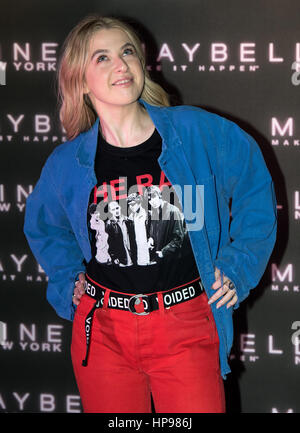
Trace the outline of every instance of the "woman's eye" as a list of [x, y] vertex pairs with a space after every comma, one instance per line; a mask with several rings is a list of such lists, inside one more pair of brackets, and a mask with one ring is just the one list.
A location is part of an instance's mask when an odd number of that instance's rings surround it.
[[126, 48], [123, 53], [123, 54], [127, 55], [130, 54], [134, 54], [134, 50], [131, 48]]
[[107, 58], [108, 57], [104, 55], [100, 55], [97, 59], [97, 62], [101, 62]]

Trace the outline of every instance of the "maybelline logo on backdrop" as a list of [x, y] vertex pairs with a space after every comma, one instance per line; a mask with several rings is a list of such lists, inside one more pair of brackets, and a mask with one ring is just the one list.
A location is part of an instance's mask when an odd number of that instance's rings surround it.
[[[57, 55], [57, 51], [58, 43], [52, 42], [41, 42], [38, 48], [34, 45], [28, 42], [22, 43], [14, 42], [12, 45], [12, 65], [16, 71], [24, 71], [28, 72], [35, 71], [56, 71]], [[7, 62], [2, 59], [1, 64], [2, 69], [7, 66]], [[3, 46], [2, 53], [6, 54]]]
[[[33, 190], [33, 185], [26, 185], [17, 184], [13, 192], [10, 190], [8, 193], [7, 188], [4, 184], [0, 184], [0, 213], [6, 213], [12, 210], [16, 210], [21, 213], [25, 211], [26, 200], [28, 196]], [[13, 201], [11, 200], [13, 197]]]
[[22, 279], [28, 283], [44, 282], [48, 281], [48, 277], [43, 270], [39, 264], [34, 260], [35, 264], [34, 266], [32, 257], [27, 254], [16, 254], [14, 253], [8, 254], [7, 251], [4, 257], [1, 251], [0, 262], [0, 281], [5, 282], [9, 282], [10, 284], [15, 281]]
[[275, 292], [290, 293], [300, 293], [300, 289], [298, 284], [295, 284], [295, 266], [291, 263], [278, 267], [276, 263], [271, 263], [271, 278], [272, 282], [271, 286], [271, 290]]
[[24, 130], [23, 124], [26, 119], [24, 114], [21, 113], [12, 115], [8, 113], [2, 115], [0, 124], [1, 130], [6, 129], [7, 131], [5, 135], [0, 135], [0, 142], [4, 141], [9, 142], [13, 141], [15, 139], [21, 140], [26, 143], [28, 142], [51, 143], [60, 143], [66, 141], [65, 130], [61, 125], [62, 130], [59, 135], [55, 132], [53, 136], [53, 119], [47, 114], [34, 114], [30, 120], [32, 135], [27, 135]]
[[287, 148], [293, 147], [300, 148], [300, 138], [297, 137], [295, 133], [295, 120], [292, 116], [284, 119], [280, 119], [276, 117], [271, 117], [271, 143], [273, 146]]
[[[267, 335], [263, 337], [261, 331], [258, 336], [254, 333], [241, 333], [237, 336], [239, 337], [238, 346], [234, 348], [230, 357], [231, 360], [238, 358], [240, 361], [245, 362], [254, 363], [261, 359], [262, 353], [258, 354], [256, 348], [256, 341], [257, 337], [260, 340], [265, 337], [266, 341], [267, 352], [262, 355], [264, 356], [268, 355], [275, 356], [286, 356], [284, 351], [276, 341], [276, 337], [272, 334]], [[295, 321], [291, 323], [290, 330], [286, 331], [291, 333], [289, 339], [291, 346], [294, 359], [294, 365], [300, 366], [300, 321]]]
[[13, 391], [8, 394], [0, 393], [0, 412], [21, 412], [25, 411], [36, 412], [36, 411], [43, 412], [53, 412], [57, 411], [61, 412], [64, 411], [68, 413], [77, 413], [81, 412], [81, 403], [79, 395], [67, 395], [62, 398], [62, 395], [56, 396], [56, 395], [44, 392], [39, 394], [33, 394], [32, 392], [18, 391], [19, 392]]
[[[210, 72], [223, 71], [257, 71], [260, 67], [257, 63], [257, 44], [252, 41], [237, 42], [234, 46], [222, 41], [216, 41], [209, 43], [201, 43], [196, 41], [188, 44], [185, 42], [173, 44], [166, 42], [161, 42], [156, 60], [156, 65], [148, 65], [148, 70], [160, 70], [162, 67], [161, 62], [163, 61], [165, 66], [169, 64], [174, 72], [179, 71], [187, 71], [196, 68], [199, 72], [206, 71]], [[12, 64], [16, 71], [23, 71], [27, 72], [36, 71], [56, 71], [58, 43], [54, 42], [41, 42], [39, 46], [28, 42], [14, 42], [12, 45]], [[266, 54], [264, 59], [259, 59], [262, 61], [276, 64], [285, 62], [285, 58], [280, 47], [273, 42], [268, 42], [265, 50]], [[294, 46], [294, 62], [300, 62], [300, 42], [296, 42]], [[1, 64], [2, 69], [8, 64], [3, 58]], [[235, 64], [232, 59], [233, 57], [238, 60], [238, 64]], [[179, 64], [177, 57], [180, 57], [180, 62], [184, 61], [184, 64]], [[207, 63], [203, 63], [203, 56], [207, 59]], [[7, 56], [4, 49], [1, 51]]]
[[298, 191], [294, 191], [294, 219], [296, 220], [300, 220], [300, 191], [296, 190]]
[[[7, 324], [1, 321], [1, 334], [5, 336], [0, 343], [0, 347], [5, 351], [20, 350], [24, 352], [56, 352], [61, 353], [63, 340], [62, 337], [62, 333], [63, 325], [51, 324], [47, 325], [41, 331], [40, 325], [34, 324], [28, 324], [20, 323], [17, 329], [10, 330]], [[12, 325], [14, 328], [18, 326], [14, 324]]]
[[[173, 45], [166, 43], [162, 43], [157, 60], [159, 62], [169, 63], [173, 71], [188, 71], [193, 68], [200, 72], [211, 72], [236, 71], [245, 72], [247, 71], [254, 72], [260, 68], [257, 62], [257, 44], [250, 41], [248, 42], [240, 42], [233, 47], [224, 42], [214, 42], [204, 45], [200, 43], [189, 44], [183, 43], [180, 44], [180, 51], [178, 46], [174, 49]], [[276, 64], [285, 62], [285, 59], [277, 46], [273, 42], [267, 43], [266, 56], [261, 61]], [[300, 60], [300, 42], [295, 43], [295, 55], [293, 65], [298, 69], [297, 65]], [[182, 54], [186, 59], [185, 64], [177, 64], [176, 58], [179, 54], [182, 59]], [[159, 64], [155, 66], [148, 65], [150, 71], [153, 69], [159, 70], [163, 67]], [[203, 55], [208, 59], [207, 63], [202, 63]], [[239, 63], [235, 64], [232, 59], [234, 57]]]

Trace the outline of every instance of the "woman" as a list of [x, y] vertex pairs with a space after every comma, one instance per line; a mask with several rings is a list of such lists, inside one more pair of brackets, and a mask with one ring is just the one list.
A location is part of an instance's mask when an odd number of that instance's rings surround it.
[[[112, 18], [88, 16], [72, 30], [65, 42], [58, 75], [61, 104], [60, 117], [69, 141], [57, 147], [48, 158], [35, 188], [27, 201], [24, 230], [33, 253], [49, 277], [47, 297], [59, 316], [73, 321], [71, 354], [75, 374], [85, 412], [151, 412], [151, 393], [156, 412], [225, 412], [223, 380], [230, 371], [227, 361], [233, 340], [232, 313], [258, 283], [265, 269], [275, 241], [276, 231], [276, 203], [272, 180], [256, 142], [234, 123], [199, 108], [186, 106], [170, 107], [166, 92], [151, 80], [147, 72], [141, 43], [129, 25]], [[128, 217], [127, 197], [136, 192], [142, 197], [148, 197], [147, 191], [158, 186], [161, 192], [160, 206], [154, 206], [151, 194], [142, 204], [148, 219], [144, 222], [153, 260], [142, 265], [138, 263], [138, 238], [133, 219]], [[97, 240], [91, 226], [89, 208], [95, 204], [104, 222], [112, 262], [100, 263], [96, 260]]]

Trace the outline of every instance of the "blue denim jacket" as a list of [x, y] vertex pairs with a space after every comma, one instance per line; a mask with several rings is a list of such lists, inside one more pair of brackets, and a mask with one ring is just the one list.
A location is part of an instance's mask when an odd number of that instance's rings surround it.
[[[275, 242], [277, 222], [275, 193], [272, 180], [257, 143], [233, 122], [200, 108], [190, 106], [162, 107], [153, 106], [140, 99], [153, 121], [162, 139], [162, 151], [157, 161], [170, 182], [184, 190], [184, 185], [191, 185], [195, 190], [197, 185], [204, 185], [204, 224], [201, 230], [189, 230], [189, 236], [201, 278], [208, 298], [215, 292], [211, 287], [215, 280], [214, 271], [216, 267], [234, 283], [237, 291], [238, 302], [228, 310], [225, 305], [216, 310], [216, 301], [211, 306], [217, 327], [220, 343], [219, 350], [221, 370], [224, 380], [230, 371], [228, 360], [233, 340], [233, 326], [232, 313], [259, 282], [265, 270]], [[37, 184], [27, 200], [25, 217], [24, 232], [34, 255], [48, 276], [47, 298], [60, 317], [73, 321], [75, 307], [72, 302], [74, 283], [79, 273], [85, 271], [84, 261], [89, 262], [91, 254], [86, 215], [90, 191], [97, 182], [94, 167], [99, 121], [98, 117], [93, 126], [87, 131], [55, 148], [46, 161]]]

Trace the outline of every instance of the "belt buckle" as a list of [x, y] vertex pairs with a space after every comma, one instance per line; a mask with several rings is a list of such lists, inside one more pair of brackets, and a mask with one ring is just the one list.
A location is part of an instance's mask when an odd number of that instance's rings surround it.
[[148, 297], [148, 295], [144, 294], [137, 294], [135, 295], [134, 295], [129, 298], [128, 307], [129, 311], [134, 314], [139, 315], [147, 315], [151, 312], [150, 311], [146, 312], [139, 312], [141, 313], [132, 310], [130, 304], [133, 299], [136, 298], [135, 304], [139, 305], [139, 301], [137, 304], [138, 297]]

